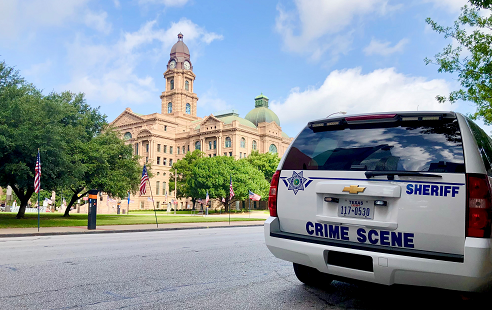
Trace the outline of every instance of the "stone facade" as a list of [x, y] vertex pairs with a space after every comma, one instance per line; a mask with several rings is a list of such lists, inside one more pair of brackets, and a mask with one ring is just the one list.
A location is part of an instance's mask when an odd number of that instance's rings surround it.
[[[216, 113], [203, 118], [196, 116], [196, 109], [198, 97], [193, 91], [195, 78], [188, 49], [183, 42], [183, 36], [179, 34], [177, 43], [172, 48], [166, 72], [163, 74], [166, 81], [166, 89], [161, 95], [161, 112], [148, 115], [140, 115], [128, 108], [110, 124], [120, 131], [127, 143], [132, 145], [135, 153], [142, 157], [142, 164], [146, 162], [152, 163], [152, 171], [154, 175], [150, 180], [155, 203], [157, 209], [175, 208], [180, 209], [191, 208], [191, 199], [179, 199], [175, 205], [170, 204], [174, 199], [174, 188], [168, 188], [170, 171], [172, 164], [184, 157], [186, 153], [199, 148], [208, 156], [233, 156], [238, 159], [248, 156], [254, 149], [261, 153], [270, 152], [276, 152], [282, 157], [292, 139], [282, 132], [277, 116], [268, 108], [268, 98], [262, 95], [255, 98], [256, 109], [260, 103], [268, 115], [260, 119], [269, 120], [273, 117], [275, 121], [255, 123], [255, 121], [239, 117], [235, 110]], [[153, 209], [152, 202], [149, 198], [151, 190], [147, 190], [147, 195], [131, 197], [130, 210], [141, 209]], [[126, 205], [126, 200], [121, 203]]]

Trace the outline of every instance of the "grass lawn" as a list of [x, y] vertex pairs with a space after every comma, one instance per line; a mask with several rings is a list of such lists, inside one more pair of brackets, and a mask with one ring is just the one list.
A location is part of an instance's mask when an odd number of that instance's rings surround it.
[[[144, 224], [155, 224], [155, 218], [153, 214], [145, 215], [114, 215], [102, 214], [97, 216], [97, 225], [121, 225]], [[87, 226], [87, 214], [73, 214], [67, 218], [63, 217], [62, 214], [55, 214], [45, 213], [40, 215], [40, 227], [47, 227], [80, 226]], [[16, 213], [8, 213], [2, 212], [0, 215], [0, 228], [24, 228], [37, 227], [37, 214], [33, 213], [26, 213], [24, 219], [15, 219]], [[207, 217], [195, 216], [171, 216], [157, 215], [158, 224], [173, 223], [210, 222], [226, 222], [230, 219], [223, 217], [215, 217], [211, 216]], [[230, 221], [264, 221], [264, 219], [244, 218], [231, 218]]]

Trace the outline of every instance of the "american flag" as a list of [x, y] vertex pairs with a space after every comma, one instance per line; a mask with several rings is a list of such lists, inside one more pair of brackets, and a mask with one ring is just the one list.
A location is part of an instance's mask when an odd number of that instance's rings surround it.
[[207, 192], [205, 201], [205, 205], [207, 205], [209, 200], [209, 198], [208, 189]]
[[231, 198], [234, 197], [235, 194], [234, 194], [232, 182], [232, 176], [230, 179], [230, 196], [229, 200], [233, 199]]
[[261, 196], [252, 192], [253, 191], [249, 191], [249, 199], [250, 199], [254, 201], [259, 201], [261, 198]]
[[140, 195], [144, 195], [146, 192], [146, 183], [149, 179], [147, 172], [147, 171], [145, 164], [143, 168], [142, 175], [140, 185]]
[[40, 191], [40, 181], [41, 171], [40, 154], [38, 149], [37, 159], [35, 169], [35, 178], [34, 183], [35, 193], [39, 193]]

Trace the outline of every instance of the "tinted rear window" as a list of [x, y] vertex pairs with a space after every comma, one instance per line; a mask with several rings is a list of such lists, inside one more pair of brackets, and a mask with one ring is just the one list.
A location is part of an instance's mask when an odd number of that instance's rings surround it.
[[363, 125], [346, 125], [335, 128], [325, 127], [321, 129], [313, 129], [306, 127], [296, 139], [285, 159], [282, 169], [287, 170], [350, 170], [373, 171], [416, 171], [439, 172], [464, 172], [464, 159], [461, 135], [457, 119], [445, 119], [440, 121], [400, 122]]

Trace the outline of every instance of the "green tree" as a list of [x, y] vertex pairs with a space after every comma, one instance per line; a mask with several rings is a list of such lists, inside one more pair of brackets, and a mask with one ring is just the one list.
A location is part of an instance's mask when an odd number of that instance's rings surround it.
[[[225, 198], [225, 208], [228, 212], [230, 203], [239, 200], [244, 200], [248, 198], [248, 191], [250, 190], [262, 196], [266, 196], [269, 189], [269, 185], [262, 173], [248, 162], [243, 160], [235, 160], [233, 157], [219, 156], [218, 157], [204, 158], [198, 159], [192, 170], [191, 177], [187, 179], [190, 192], [196, 197], [205, 197], [207, 190], [211, 199], [220, 199]], [[235, 195], [230, 201], [230, 182], [231, 178]]]
[[[253, 151], [249, 156], [241, 160], [247, 161], [253, 166], [263, 173], [265, 180], [270, 183], [273, 175], [277, 169], [278, 165], [280, 161], [280, 158], [277, 153], [273, 153], [269, 152], [261, 154], [257, 151]], [[269, 197], [264, 197], [267, 198]]]
[[176, 189], [177, 190], [176, 197], [179, 198], [184, 198], [191, 197], [194, 210], [196, 201], [199, 196], [193, 196], [194, 193], [190, 191], [190, 188], [188, 184], [188, 180], [192, 175], [192, 171], [196, 161], [204, 156], [204, 154], [201, 150], [197, 149], [192, 152], [187, 152], [184, 158], [175, 162], [170, 170], [169, 187], [169, 192], [174, 190], [175, 186], [175, 175], [177, 176], [177, 180]]
[[436, 54], [434, 60], [425, 58], [425, 64], [435, 64], [439, 65], [438, 72], [457, 73], [461, 88], [452, 92], [447, 96], [439, 95], [435, 98], [441, 102], [447, 101], [454, 102], [458, 100], [462, 100], [474, 102], [477, 106], [477, 111], [471, 116], [474, 118], [482, 118], [486, 124], [492, 124], [492, 34], [489, 33], [492, 28], [492, 15], [488, 12], [486, 16], [481, 16], [480, 9], [485, 8], [491, 8], [491, 0], [470, 0], [471, 6], [465, 6], [461, 8], [461, 14], [455, 22], [453, 27], [444, 27], [439, 25], [429, 17], [425, 21], [437, 32], [444, 35], [445, 38], [451, 38], [456, 41], [457, 46], [450, 44], [445, 47], [442, 52]]
[[67, 188], [72, 192], [71, 198], [66, 208], [64, 216], [68, 216], [72, 205], [79, 199], [87, 194], [88, 190], [95, 189], [104, 192], [113, 197], [123, 198], [127, 197], [129, 191], [136, 192], [139, 185], [142, 168], [138, 161], [138, 156], [134, 155], [131, 145], [126, 145], [117, 132], [109, 128], [89, 141], [74, 144], [70, 151], [73, 159], [72, 166], [75, 169], [67, 176], [69, 179]]
[[27, 83], [12, 67], [7, 66], [5, 62], [0, 62], [0, 186], [5, 187], [10, 185], [20, 201], [20, 208], [16, 218], [24, 217], [26, 204], [34, 192], [34, 171], [38, 147], [40, 151], [42, 167], [41, 187], [46, 190], [51, 190], [63, 184], [62, 176], [64, 171], [68, 169], [70, 164], [65, 152], [69, 141], [77, 138], [77, 131], [73, 123], [77, 118], [74, 100], [81, 99], [67, 94], [45, 96], [31, 84]]

